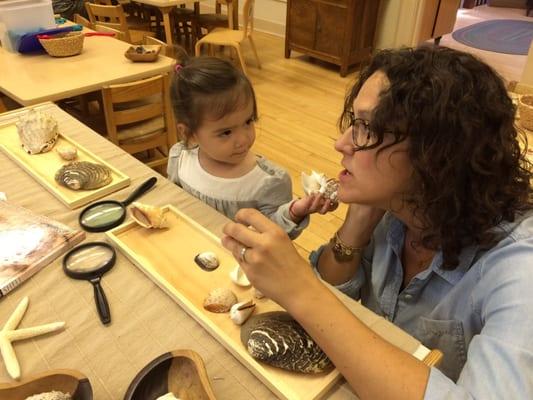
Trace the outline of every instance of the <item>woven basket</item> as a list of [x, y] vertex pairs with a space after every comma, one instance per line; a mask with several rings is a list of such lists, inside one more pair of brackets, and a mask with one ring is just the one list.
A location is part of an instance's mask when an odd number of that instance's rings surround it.
[[533, 131], [533, 95], [520, 95], [518, 106], [520, 115], [520, 123], [524, 129]]
[[60, 34], [51, 36], [49, 39], [39, 39], [40, 42], [49, 55], [55, 57], [64, 57], [76, 55], [82, 53], [84, 39], [85, 35], [81, 32], [70, 32], [66, 34]]

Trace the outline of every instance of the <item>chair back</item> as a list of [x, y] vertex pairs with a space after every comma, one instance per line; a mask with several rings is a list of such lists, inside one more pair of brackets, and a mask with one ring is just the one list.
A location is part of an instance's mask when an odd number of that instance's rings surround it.
[[122, 32], [124, 33], [127, 42], [131, 42], [130, 34], [125, 14], [121, 4], [115, 6], [95, 4], [87, 2], [85, 3], [90, 22], [95, 26], [98, 24], [102, 26], [106, 26]]
[[148, 153], [149, 157], [144, 162], [152, 168], [161, 167], [163, 172], [168, 160], [168, 152], [170, 148], [176, 141], [176, 130], [170, 102], [169, 89], [169, 78], [168, 73], [139, 81], [123, 84], [111, 85], [103, 88], [102, 92], [107, 131], [110, 140], [130, 154]]
[[83, 26], [89, 29], [94, 29], [94, 27], [92, 23], [86, 18], [81, 15], [76, 13], [75, 15], [74, 13], [74, 21], [75, 23]]
[[111, 33], [113, 33], [115, 38], [119, 40], [127, 42], [126, 36], [125, 32], [112, 28], [108, 26], [97, 23], [98, 24], [94, 25], [94, 30], [98, 32]]
[[254, 12], [255, 0], [245, 0], [243, 7], [243, 23], [244, 39], [252, 35], [254, 26]]

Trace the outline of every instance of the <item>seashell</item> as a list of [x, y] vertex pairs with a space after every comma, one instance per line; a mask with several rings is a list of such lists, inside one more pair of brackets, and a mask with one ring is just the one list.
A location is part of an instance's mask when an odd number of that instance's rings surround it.
[[74, 161], [64, 165], [56, 172], [55, 177], [56, 182], [64, 186], [74, 190], [90, 190], [99, 188], [109, 184], [112, 180], [111, 172], [109, 168], [103, 165], [93, 163], [85, 161], [78, 162]]
[[203, 306], [206, 310], [216, 313], [224, 313], [229, 311], [234, 304], [238, 302], [236, 295], [230, 290], [226, 288], [217, 288], [209, 292], [208, 296], [204, 299]]
[[155, 400], [180, 400], [179, 398], [174, 395], [174, 393], [170, 392], [167, 393], [161, 396], [157, 397], [157, 399]]
[[321, 373], [333, 367], [332, 363], [326, 355], [303, 328], [286, 312], [269, 312], [253, 316], [244, 323], [241, 329], [241, 340], [250, 355], [256, 359], [276, 367], [292, 371], [306, 373]]
[[325, 198], [333, 201], [337, 201], [338, 181], [331, 178], [329, 179], [323, 174], [312, 171], [310, 175], [308, 175], [302, 172], [301, 176], [302, 186], [305, 194], [308, 195], [316, 193], [321, 193]]
[[204, 270], [208, 271], [212, 271], [219, 267], [220, 263], [215, 253], [211, 252], [202, 252], [195, 256], [194, 260], [197, 265]]
[[253, 294], [255, 298], [260, 299], [265, 298], [265, 295], [260, 291], [256, 288], [254, 286], [254, 290]]
[[130, 212], [131, 216], [137, 223], [143, 227], [148, 228], [163, 228], [167, 227], [167, 223], [166, 216], [162, 208], [150, 205], [137, 202], [133, 202], [130, 208]]
[[74, 160], [77, 156], [77, 150], [75, 147], [67, 145], [63, 145], [63, 146], [58, 147], [57, 146], [56, 151], [60, 156], [62, 158], [65, 160], [70, 161]]
[[16, 124], [20, 140], [21, 140], [23, 149], [30, 154], [35, 154], [47, 152], [51, 150], [57, 140], [59, 134], [57, 121], [51, 116], [31, 108], [28, 112], [21, 116]]
[[238, 325], [242, 325], [251, 315], [255, 308], [255, 304], [252, 299], [248, 301], [236, 303], [230, 309], [230, 317], [233, 322]]
[[237, 265], [230, 273], [230, 278], [232, 282], [239, 286], [246, 287], [252, 285], [239, 265]]

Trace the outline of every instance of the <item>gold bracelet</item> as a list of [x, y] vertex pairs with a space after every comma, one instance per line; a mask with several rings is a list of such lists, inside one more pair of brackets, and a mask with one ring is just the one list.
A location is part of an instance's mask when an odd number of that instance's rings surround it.
[[350, 261], [354, 258], [355, 254], [361, 254], [365, 247], [356, 247], [350, 246], [343, 242], [340, 238], [337, 231], [330, 241], [331, 246], [336, 261], [341, 262], [345, 262]]

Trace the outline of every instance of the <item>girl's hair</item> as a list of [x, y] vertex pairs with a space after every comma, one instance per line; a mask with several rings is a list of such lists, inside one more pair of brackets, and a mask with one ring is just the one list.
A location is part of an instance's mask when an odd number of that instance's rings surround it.
[[171, 99], [176, 122], [184, 124], [185, 128], [182, 139], [186, 144], [207, 117], [217, 120], [227, 114], [244, 107], [251, 101], [253, 102], [253, 118], [257, 120], [257, 110], [255, 94], [249, 79], [229, 62], [215, 57], [198, 57], [188, 58], [182, 54], [180, 63], [176, 67], [171, 89]]
[[422, 246], [443, 251], [443, 268], [454, 269], [459, 263], [459, 254], [464, 247], [475, 244], [487, 248], [495, 244], [502, 231], [493, 229], [502, 221], [513, 221], [518, 213], [532, 208], [531, 165], [526, 158], [526, 150], [521, 150], [517, 138], [521, 137], [527, 148], [527, 136], [514, 125], [515, 109], [500, 76], [486, 64], [469, 54], [446, 48], [426, 46], [414, 49], [385, 50], [378, 53], [364, 70], [345, 100], [345, 109], [339, 121], [341, 131], [347, 130], [350, 120], [349, 111], [364, 82], [376, 71], [384, 71], [390, 84], [382, 92], [371, 117], [370, 128], [378, 138], [378, 143], [367, 148], [380, 147], [385, 134], [392, 134], [394, 142], [378, 150], [409, 139], [409, 156], [414, 169], [413, 190], [406, 195], [406, 201], [423, 223]]

